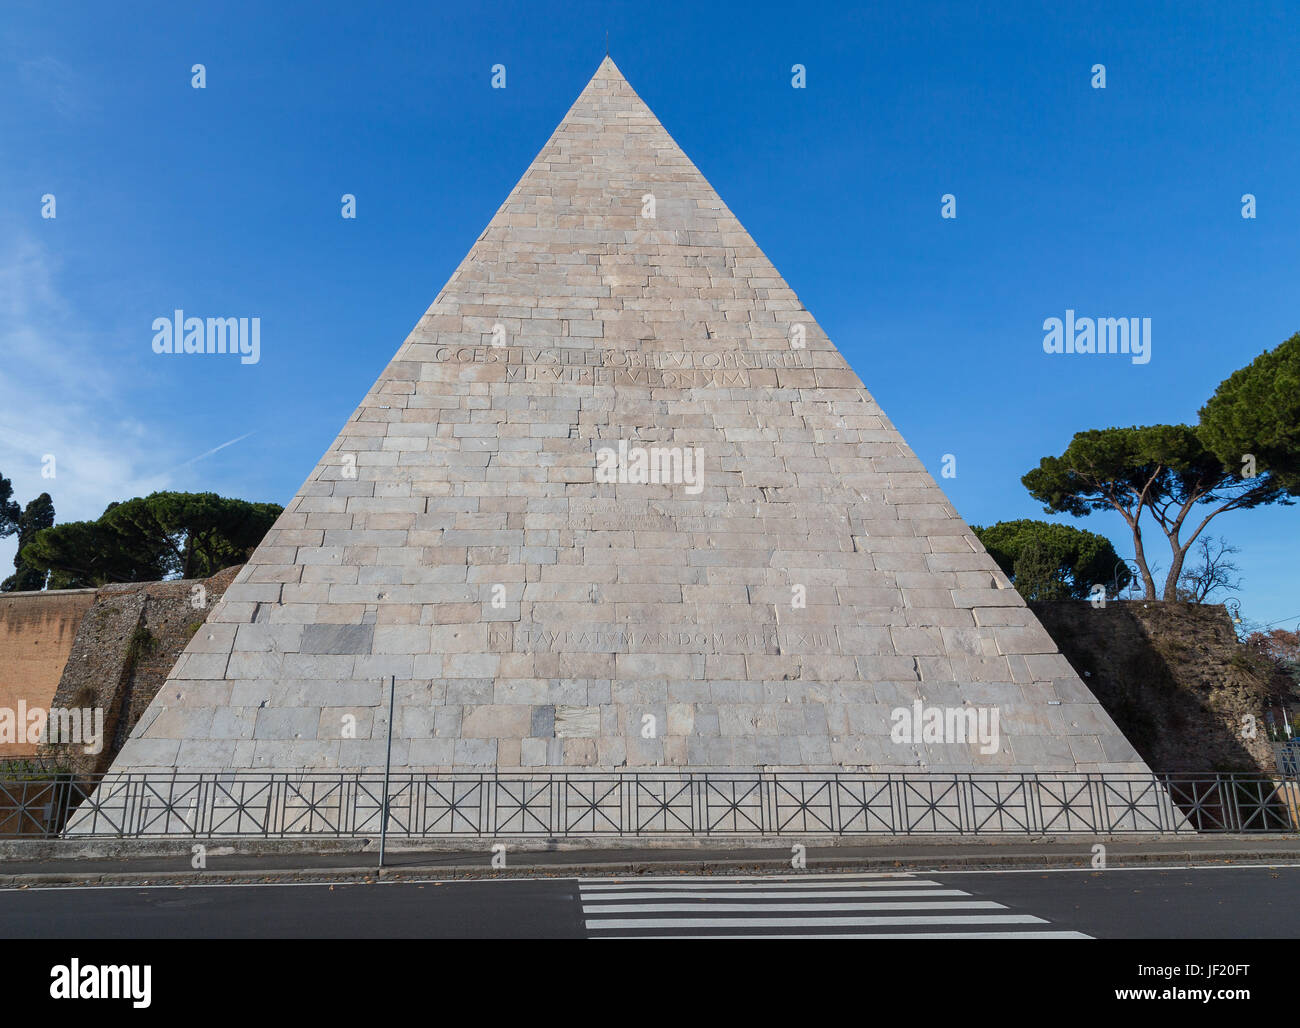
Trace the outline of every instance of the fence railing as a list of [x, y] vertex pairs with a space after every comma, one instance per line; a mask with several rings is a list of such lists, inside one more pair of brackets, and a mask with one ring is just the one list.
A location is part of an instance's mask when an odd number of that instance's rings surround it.
[[617, 774], [410, 774], [391, 777], [386, 804], [382, 774], [122, 774], [91, 778], [68, 775], [0, 777], [0, 837], [351, 837], [379, 835], [386, 805], [388, 838], [756, 836], [850, 836], [923, 834], [1293, 832], [1300, 829], [1300, 781], [1295, 774], [1015, 775], [826, 773], [627, 773]]

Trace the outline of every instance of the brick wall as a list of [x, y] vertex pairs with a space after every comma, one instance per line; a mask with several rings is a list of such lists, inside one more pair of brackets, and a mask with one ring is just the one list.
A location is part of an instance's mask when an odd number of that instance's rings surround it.
[[[95, 600], [95, 589], [0, 594], [0, 707], [16, 711], [21, 700], [29, 707], [50, 707], [75, 638], [85, 615]], [[0, 744], [0, 758], [34, 755], [37, 745], [23, 743]]]
[[85, 772], [105, 771], [140, 717], [159, 690], [190, 639], [197, 632], [240, 569], [233, 566], [205, 580], [118, 584], [101, 588], [74, 641], [54, 697], [53, 706], [103, 709], [105, 742], [100, 754], [86, 754], [80, 746], [44, 746], [41, 751], [75, 770]]
[[[1294, 683], [1248, 652], [1237, 640], [1231, 620], [1222, 605], [1113, 600], [1098, 610], [1086, 602], [1034, 604], [1034, 612], [1077, 672], [1154, 772], [1180, 772], [1273, 770], [1275, 759], [1264, 728], [1264, 713], [1273, 701], [1290, 694]], [[1258, 722], [1255, 738], [1248, 738], [1242, 729], [1248, 714]]]

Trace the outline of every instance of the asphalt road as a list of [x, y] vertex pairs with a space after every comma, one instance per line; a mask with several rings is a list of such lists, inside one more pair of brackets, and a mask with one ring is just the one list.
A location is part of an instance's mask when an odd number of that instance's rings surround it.
[[304, 884], [29, 888], [0, 890], [0, 939], [448, 938], [584, 938], [644, 936], [883, 936], [892, 938], [967, 935], [983, 938], [1295, 938], [1297, 928], [1288, 913], [1300, 903], [1300, 867], [1217, 868], [951, 872], [734, 876], [661, 876], [389, 882], [353, 885]]

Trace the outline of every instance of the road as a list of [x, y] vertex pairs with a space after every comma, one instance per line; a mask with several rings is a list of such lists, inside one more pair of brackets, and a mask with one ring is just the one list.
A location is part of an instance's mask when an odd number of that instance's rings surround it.
[[828, 873], [746, 876], [545, 877], [362, 884], [253, 884], [122, 887], [56, 887], [0, 890], [0, 939], [429, 938], [568, 938], [798, 936], [1093, 939], [1146, 938], [1295, 938], [1295, 924], [1285, 913], [1300, 904], [1300, 866], [1151, 869], [935, 872], [852, 874]]

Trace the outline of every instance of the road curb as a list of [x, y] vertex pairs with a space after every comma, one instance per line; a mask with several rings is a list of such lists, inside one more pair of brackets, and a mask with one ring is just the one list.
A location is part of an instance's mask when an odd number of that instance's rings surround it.
[[[808, 858], [807, 872], [795, 872], [788, 859], [728, 859], [588, 862], [572, 864], [525, 863], [497, 870], [483, 863], [425, 864], [397, 867], [296, 868], [187, 871], [114, 871], [71, 873], [0, 874], [0, 888], [160, 885], [185, 886], [240, 884], [371, 884], [378, 882], [419, 881], [446, 879], [479, 880], [677, 874], [805, 873], [863, 871], [941, 872], [945, 870], [995, 869], [1089, 869], [1092, 861], [1085, 857], [1036, 853], [994, 854], [987, 853], [954, 855], [896, 854], [847, 858]], [[1155, 865], [1204, 867], [1255, 864], [1300, 865], [1300, 854], [1294, 850], [1233, 851], [1213, 852], [1162, 852], [1114, 854], [1107, 858], [1107, 870]]]

